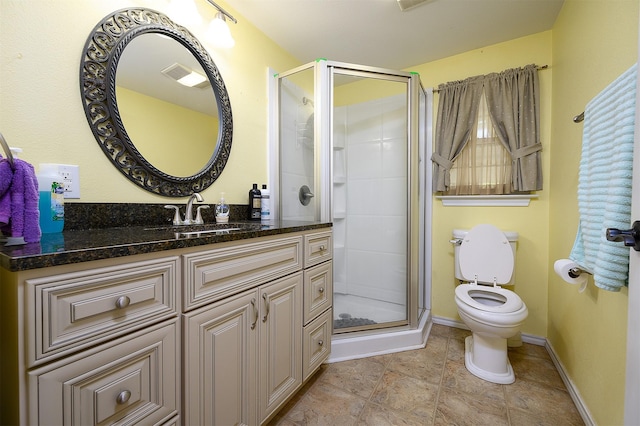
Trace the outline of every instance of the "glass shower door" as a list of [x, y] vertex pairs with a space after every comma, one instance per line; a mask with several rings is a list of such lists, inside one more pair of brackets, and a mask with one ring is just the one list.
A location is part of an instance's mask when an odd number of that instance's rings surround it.
[[277, 183], [273, 188], [279, 207], [277, 218], [284, 220], [332, 222], [334, 243], [333, 272], [334, 303], [333, 307], [334, 333], [408, 326], [416, 329], [418, 320], [419, 246], [418, 237], [422, 229], [419, 224], [418, 151], [419, 77], [409, 73], [322, 60], [277, 75], [278, 130]]
[[409, 120], [408, 77], [334, 67], [331, 74], [332, 98], [332, 148], [333, 152], [332, 217], [334, 228], [334, 332], [386, 327], [407, 324], [408, 279], [407, 260], [409, 153], [408, 132]]

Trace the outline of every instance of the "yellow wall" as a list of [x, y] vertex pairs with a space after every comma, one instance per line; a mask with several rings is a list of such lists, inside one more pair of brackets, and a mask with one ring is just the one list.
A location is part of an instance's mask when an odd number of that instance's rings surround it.
[[[80, 165], [81, 202], [128, 202], [163, 203], [168, 200], [142, 190], [114, 168], [95, 141], [84, 115], [79, 88], [79, 70], [81, 54], [88, 35], [102, 18], [115, 10], [127, 7], [145, 7], [167, 13], [169, 1], [161, 0], [2, 0], [0, 4], [0, 130], [11, 146], [23, 147], [22, 158], [37, 166], [42, 162]], [[230, 97], [234, 122], [233, 144], [230, 157], [222, 176], [202, 194], [207, 202], [216, 202], [220, 192], [226, 192], [227, 201], [234, 204], [248, 203], [247, 195], [252, 183], [267, 183], [267, 70], [269, 66], [278, 71], [284, 71], [299, 65], [299, 61], [287, 54], [248, 22], [240, 17], [238, 24], [229, 23], [237, 45], [231, 49], [216, 48], [206, 43], [204, 35], [207, 23], [213, 18], [215, 9], [203, 0], [196, 0], [197, 8], [205, 19], [203, 24], [189, 27], [192, 33], [204, 44], [223, 77]], [[220, 5], [235, 16], [236, 12], [221, 0]], [[172, 149], [183, 149], [179, 144]]]
[[[639, 4], [638, 0], [594, 1], [566, 0], [553, 28], [553, 97], [549, 231], [549, 266], [555, 259], [567, 257], [574, 241], [578, 218], [576, 187], [581, 145], [582, 125], [574, 124], [571, 118], [584, 110], [589, 100], [638, 60], [637, 48]], [[616, 293], [600, 290], [591, 284], [582, 295], [573, 287], [565, 283], [549, 269], [548, 275], [549, 291], [548, 339], [580, 393], [597, 424], [623, 424], [623, 414], [627, 310], [628, 296], [626, 290]]]
[[[204, 168], [209, 161], [215, 148], [211, 142], [218, 132], [218, 117], [210, 115], [128, 89], [118, 86], [116, 90], [120, 116], [130, 139], [135, 143], [136, 148], [145, 159], [161, 171], [174, 176], [187, 177]], [[189, 148], [177, 150], [161, 149], [161, 147], [179, 144]]]
[[516, 284], [513, 289], [522, 297], [529, 309], [529, 315], [523, 327], [523, 332], [540, 336], [546, 336], [547, 320], [547, 280], [549, 267], [548, 248], [549, 175], [550, 153], [551, 93], [553, 68], [551, 50], [552, 31], [549, 31], [498, 44], [411, 68], [419, 73], [424, 87], [435, 87], [441, 83], [477, 75], [500, 71], [533, 63], [540, 65], [549, 65], [549, 69], [539, 72], [541, 101], [541, 133], [544, 185], [544, 189], [538, 192], [539, 198], [531, 201], [530, 207], [444, 207], [439, 200], [434, 200], [433, 215], [432, 261], [433, 265], [432, 280], [432, 313], [436, 316], [459, 320], [454, 299], [454, 290], [457, 282], [454, 277], [453, 247], [450, 242], [452, 230], [456, 228], [469, 228], [480, 223], [491, 223], [504, 230], [519, 232], [519, 238], [516, 259]]

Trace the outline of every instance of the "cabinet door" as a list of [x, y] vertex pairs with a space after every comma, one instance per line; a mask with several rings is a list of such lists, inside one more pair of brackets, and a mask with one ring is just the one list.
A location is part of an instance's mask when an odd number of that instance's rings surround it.
[[184, 316], [184, 360], [185, 364], [184, 391], [184, 425], [255, 425], [257, 414], [257, 370], [256, 359], [258, 332], [258, 291], [254, 290], [232, 297], [193, 312]]
[[260, 352], [258, 356], [260, 364], [260, 421], [262, 421], [284, 402], [302, 384], [302, 341], [302, 300], [303, 278], [302, 271], [260, 287], [261, 316], [260, 321]]

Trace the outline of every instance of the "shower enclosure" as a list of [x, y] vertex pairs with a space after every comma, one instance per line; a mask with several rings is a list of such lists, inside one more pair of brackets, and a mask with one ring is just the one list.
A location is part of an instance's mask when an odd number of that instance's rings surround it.
[[417, 74], [336, 62], [322, 59], [275, 76], [275, 138], [278, 142], [274, 154], [272, 179], [274, 198], [277, 202], [276, 216], [283, 220], [313, 221], [332, 221], [334, 244], [333, 280], [334, 296], [334, 342], [355, 332], [370, 334], [418, 329], [428, 318], [428, 290], [425, 284], [425, 247], [428, 219], [425, 214], [430, 208], [425, 196], [425, 139], [428, 114], [427, 94], [422, 88]]

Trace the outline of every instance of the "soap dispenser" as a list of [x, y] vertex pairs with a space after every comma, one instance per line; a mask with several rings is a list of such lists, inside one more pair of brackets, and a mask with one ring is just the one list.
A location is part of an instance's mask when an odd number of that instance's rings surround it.
[[222, 192], [218, 203], [215, 209], [215, 215], [216, 223], [228, 223], [230, 210], [229, 206], [226, 202], [224, 197], [226, 193]]

